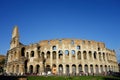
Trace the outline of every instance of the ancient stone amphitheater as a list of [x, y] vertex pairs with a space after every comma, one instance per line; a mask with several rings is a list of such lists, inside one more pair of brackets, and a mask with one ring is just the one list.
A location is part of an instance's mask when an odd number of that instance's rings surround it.
[[105, 73], [109, 71], [117, 72], [118, 70], [118, 64], [116, 58], [116, 54], [114, 50], [107, 49], [104, 43], [100, 42], [86, 40], [76, 39], [68, 39], [44, 40], [34, 44], [27, 45], [23, 45], [23, 44], [19, 42], [19, 37], [18, 28], [16, 25], [13, 30], [11, 43], [10, 44], [10, 50], [8, 50], [7, 55], [7, 67], [6, 72], [9, 74], [25, 74], [23, 73], [32, 74], [39, 74], [47, 73], [47, 74], [51, 73], [55, 75], [67, 75], [71, 74], [75, 75], [82, 74], [101, 74]]

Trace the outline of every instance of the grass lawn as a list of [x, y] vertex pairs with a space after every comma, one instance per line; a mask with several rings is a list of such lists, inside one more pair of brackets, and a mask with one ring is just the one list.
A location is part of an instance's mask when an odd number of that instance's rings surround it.
[[118, 79], [118, 77], [108, 76], [70, 76], [72, 77], [64, 76], [28, 76], [27, 79], [30, 80], [120, 80], [120, 76]]

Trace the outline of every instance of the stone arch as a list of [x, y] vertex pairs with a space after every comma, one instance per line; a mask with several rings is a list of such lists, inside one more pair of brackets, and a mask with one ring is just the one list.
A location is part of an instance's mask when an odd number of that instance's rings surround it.
[[41, 46], [37, 46], [37, 50], [40, 51]]
[[53, 58], [54, 61], [56, 58], [56, 51], [54, 51], [52, 52]]
[[16, 73], [19, 73], [19, 65], [17, 65], [16, 68]]
[[75, 55], [75, 50], [73, 50], [71, 51], [72, 55]]
[[31, 51], [31, 57], [34, 57], [34, 51]]
[[79, 50], [77, 53], [78, 60], [82, 59], [81, 58], [81, 52]]
[[94, 55], [94, 59], [97, 59], [97, 52], [95, 50]]
[[33, 65], [30, 65], [29, 67], [29, 71], [32, 75], [33, 71]]
[[67, 50], [65, 50], [65, 54], [69, 56], [69, 51]]
[[21, 50], [21, 56], [25, 56], [25, 48], [24, 46]]
[[100, 65], [100, 66], [101, 73], [105, 72], [103, 70], [103, 65]]
[[70, 71], [69, 65], [67, 63], [66, 68], [66, 74], [69, 75]]
[[80, 63], [78, 66], [79, 73], [83, 72], [82, 67], [82, 65]]
[[52, 50], [56, 50], [58, 48], [56, 46], [52, 46]]
[[83, 57], [86, 61], [87, 57], [87, 52], [85, 51], [83, 51]]
[[56, 64], [53, 64], [52, 67], [52, 73], [55, 74], [57, 73], [56, 68]]
[[47, 65], [46, 68], [46, 72], [51, 71], [51, 69], [50, 65]]
[[105, 53], [103, 53], [103, 59], [105, 62]]
[[39, 59], [41, 57], [40, 53], [42, 52], [38, 51], [37, 50], [38, 55], [37, 55]]
[[89, 58], [91, 61], [92, 57], [92, 51], [87, 52], [89, 53]]
[[43, 56], [45, 55], [43, 51], [41, 54], [42, 59], [46, 58]]
[[85, 69], [85, 73], [88, 73], [88, 65], [86, 63], [84, 67]]
[[39, 73], [40, 71], [40, 67], [37, 63], [36, 68], [36, 73]]
[[99, 74], [99, 69], [98, 65], [95, 65], [96, 74]]
[[107, 65], [105, 65], [105, 72], [107, 72]]
[[50, 51], [47, 51], [47, 59], [50, 59]]
[[110, 64], [108, 67], [109, 72], [110, 70], [111, 72], [110, 68]]
[[72, 74], [75, 75], [76, 75], [76, 65], [74, 63], [72, 66]]
[[28, 67], [27, 69], [28, 60], [25, 60], [24, 65], [24, 69], [26, 74], [27, 72]]
[[81, 48], [80, 44], [79, 46], [78, 44], [76, 48], [78, 49], [76, 50], [78, 50], [82, 49]]
[[28, 59], [29, 55], [29, 52], [26, 52], [26, 56]]
[[63, 51], [61, 50], [58, 51], [59, 57], [59, 59], [62, 59], [63, 57]]
[[101, 52], [99, 52], [99, 59], [101, 62]]
[[94, 73], [93, 65], [91, 63], [90, 68], [90, 73]]
[[63, 74], [63, 65], [61, 63], [58, 68], [60, 76], [61, 75]]

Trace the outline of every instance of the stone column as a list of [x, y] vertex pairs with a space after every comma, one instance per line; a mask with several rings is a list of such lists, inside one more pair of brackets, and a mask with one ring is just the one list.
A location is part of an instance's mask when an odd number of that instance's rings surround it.
[[101, 69], [100, 65], [98, 65], [99, 71], [99, 73], [101, 73]]
[[77, 64], [76, 66], [76, 74], [78, 74], [79, 73], [78, 66]]
[[72, 74], [72, 65], [70, 63], [69, 67], [69, 71], [70, 69], [69, 73]]
[[36, 73], [36, 65], [33, 65], [33, 73]]
[[83, 51], [81, 51], [81, 60], [84, 60], [83, 53]]
[[75, 50], [75, 59], [78, 60], [77, 50], [76, 52]]
[[93, 65], [93, 69], [95, 74], [96, 74], [96, 69], [95, 65]]
[[90, 65], [88, 63], [88, 73], [90, 73]]
[[85, 72], [85, 67], [84, 66], [86, 65], [82, 64], [82, 71]]
[[69, 51], [69, 58], [70, 62], [71, 60], [72, 55], [70, 49]]
[[63, 65], [63, 74], [67, 73], [66, 72], [66, 67], [67, 66]]

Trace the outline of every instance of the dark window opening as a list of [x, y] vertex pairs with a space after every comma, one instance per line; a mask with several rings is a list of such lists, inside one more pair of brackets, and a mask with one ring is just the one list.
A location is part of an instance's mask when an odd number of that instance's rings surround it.
[[34, 51], [31, 51], [31, 57], [34, 57]]

